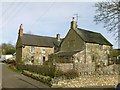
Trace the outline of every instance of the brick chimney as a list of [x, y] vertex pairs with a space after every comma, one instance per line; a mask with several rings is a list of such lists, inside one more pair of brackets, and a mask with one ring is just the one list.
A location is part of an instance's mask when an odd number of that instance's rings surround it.
[[19, 36], [23, 36], [23, 32], [22, 23], [19, 28]]
[[77, 23], [75, 19], [75, 17], [73, 17], [71, 23], [71, 29], [77, 29]]
[[60, 40], [60, 34], [56, 34], [56, 37], [59, 42]]

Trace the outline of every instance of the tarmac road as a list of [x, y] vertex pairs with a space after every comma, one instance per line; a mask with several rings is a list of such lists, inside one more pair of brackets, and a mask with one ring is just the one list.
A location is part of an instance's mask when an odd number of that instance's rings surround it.
[[23, 75], [19, 73], [15, 72], [8, 68], [8, 65], [5, 64], [1, 64], [0, 62], [0, 67], [2, 65], [2, 88], [34, 88], [35, 90], [41, 88], [50, 88], [50, 87], [44, 84], [39, 81], [33, 79], [29, 77]]

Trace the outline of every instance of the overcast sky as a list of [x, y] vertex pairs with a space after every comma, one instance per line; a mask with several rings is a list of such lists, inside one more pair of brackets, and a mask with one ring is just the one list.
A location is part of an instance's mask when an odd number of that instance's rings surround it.
[[26, 33], [31, 33], [36, 35], [47, 36], [55, 37], [58, 32], [61, 36], [61, 37], [65, 37], [70, 27], [70, 23], [73, 16], [75, 16], [75, 14], [78, 14], [79, 16], [77, 23], [79, 28], [83, 28], [89, 30], [101, 33], [104, 36], [114, 45], [114, 48], [117, 48], [118, 45], [117, 44], [115, 40], [114, 40], [115, 38], [112, 33], [109, 33], [104, 29], [102, 24], [100, 24], [96, 25], [93, 21], [95, 13], [95, 9], [94, 4], [97, 2], [4, 2], [0, 3], [0, 11], [2, 12], [0, 15], [0, 20], [3, 20], [1, 21], [0, 22], [0, 35], [2, 39], [0, 39], [0, 44], [4, 42], [6, 43], [10, 42], [13, 44], [15, 44], [17, 40], [19, 27], [22, 22], [23, 26], [23, 32]]

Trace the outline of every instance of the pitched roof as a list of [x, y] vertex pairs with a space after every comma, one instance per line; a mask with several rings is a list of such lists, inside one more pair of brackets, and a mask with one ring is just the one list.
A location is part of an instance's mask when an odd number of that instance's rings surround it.
[[54, 53], [53, 54], [53, 55], [60, 56], [71, 56], [77, 53], [78, 52], [82, 51], [80, 50], [76, 51], [71, 51], [69, 52], [61, 51]]
[[83, 29], [77, 28], [79, 29], [75, 30], [77, 33], [85, 42], [90, 43], [94, 43], [104, 45], [108, 45], [112, 46], [112, 44], [105, 38], [104, 37], [102, 34], [96, 32], [90, 31]]
[[29, 34], [23, 34], [22, 38], [21, 36], [22, 44], [22, 45], [35, 46], [39, 46], [43, 47], [41, 46], [46, 47], [51, 47], [58, 46], [59, 42], [58, 43], [57, 38], [44, 36], [33, 35]]

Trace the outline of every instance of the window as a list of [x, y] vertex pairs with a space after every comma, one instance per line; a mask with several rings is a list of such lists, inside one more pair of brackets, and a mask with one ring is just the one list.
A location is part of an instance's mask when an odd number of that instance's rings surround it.
[[34, 63], [34, 56], [31, 56], [31, 62]]
[[35, 52], [35, 47], [31, 46], [30, 48], [30, 52], [33, 53]]
[[95, 62], [96, 59], [95, 55], [92, 55], [91, 58], [92, 58], [92, 62]]
[[42, 53], [45, 53], [46, 49], [45, 51], [45, 48], [43, 48], [41, 49]]

